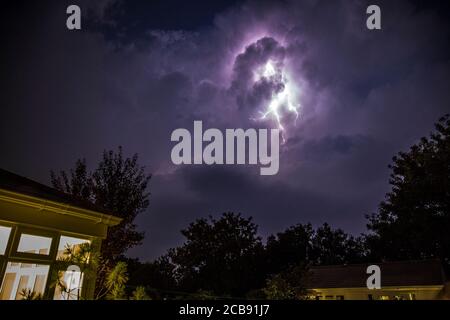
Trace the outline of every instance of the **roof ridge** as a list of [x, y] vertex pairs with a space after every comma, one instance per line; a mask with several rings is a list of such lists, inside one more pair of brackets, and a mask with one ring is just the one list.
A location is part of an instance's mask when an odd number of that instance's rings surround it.
[[335, 268], [342, 268], [355, 266], [376, 265], [381, 265], [404, 264], [425, 263], [433, 262], [437, 262], [441, 263], [440, 259], [438, 258], [429, 258], [431, 259], [427, 259], [399, 260], [391, 261], [371, 262], [367, 262], [344, 264], [329, 265], [325, 265], [311, 266], [310, 269]]
[[9, 171], [4, 169], [0, 168], [0, 188], [11, 191], [31, 196], [68, 204], [84, 209], [95, 211], [106, 214], [115, 215], [103, 207], [90, 201], [70, 194], [47, 185]]

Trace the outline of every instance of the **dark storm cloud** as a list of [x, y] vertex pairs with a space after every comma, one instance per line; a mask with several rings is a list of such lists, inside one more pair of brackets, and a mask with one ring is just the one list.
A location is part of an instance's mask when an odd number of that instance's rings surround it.
[[[1, 75], [3, 92], [0, 145], [3, 151], [0, 166], [43, 182], [48, 182], [48, 170], [70, 167], [77, 157], [86, 157], [93, 166], [103, 149], [123, 145], [127, 153], [139, 152], [141, 163], [154, 173], [151, 185], [151, 202], [149, 210], [138, 218], [139, 228], [146, 231], [144, 245], [129, 252], [144, 258], [155, 257], [180, 241], [179, 230], [198, 217], [232, 211], [254, 216], [263, 234], [278, 231], [294, 223], [311, 221], [316, 224], [327, 222], [355, 233], [364, 231], [364, 214], [372, 211], [388, 189], [388, 164], [395, 153], [406, 148], [431, 130], [433, 122], [448, 110], [450, 73], [448, 21], [436, 7], [418, 7], [410, 1], [378, 1], [382, 9], [383, 31], [369, 32], [365, 27], [367, 1], [252, 1], [226, 6], [214, 15], [189, 14], [192, 19], [183, 23], [172, 11], [165, 20], [158, 15], [165, 14], [140, 2], [106, 1], [80, 1], [88, 16], [82, 32], [70, 32], [65, 29], [65, 7], [70, 3], [62, 1], [33, 5], [34, 11], [23, 16], [21, 6], [9, 12], [15, 19], [4, 19], [12, 33], [5, 35], [3, 53], [6, 63]], [[205, 128], [274, 127], [275, 121], [256, 122], [250, 119], [266, 105], [270, 96], [282, 89], [277, 78], [254, 80], [255, 69], [265, 65], [270, 58], [290, 73], [289, 77], [299, 92], [300, 118], [287, 126], [288, 139], [281, 149], [279, 174], [272, 177], [260, 177], [257, 168], [245, 166], [209, 167], [174, 167], [170, 161], [170, 134], [176, 127], [192, 130], [193, 120], [203, 120]]]
[[[256, 170], [250, 169], [255, 174], [249, 175], [249, 171], [243, 168], [239, 169], [230, 167], [210, 167], [209, 169], [193, 168], [181, 168], [172, 176], [166, 176], [165, 178], [172, 194], [177, 194], [177, 198], [165, 197], [164, 202], [159, 200], [153, 209], [164, 211], [165, 215], [157, 215], [148, 219], [156, 223], [146, 223], [150, 237], [153, 230], [158, 233], [161, 229], [172, 234], [175, 239], [178, 231], [186, 226], [193, 217], [204, 217], [208, 215], [217, 216], [227, 211], [241, 212], [248, 216], [253, 216], [260, 225], [260, 229], [264, 234], [282, 229], [287, 225], [291, 225], [303, 221], [313, 221], [317, 223], [330, 222], [350, 226], [355, 220], [351, 213], [357, 206], [359, 200], [347, 199], [341, 199], [332, 193], [326, 195], [302, 188], [293, 188], [282, 181], [265, 181], [256, 174]], [[159, 198], [158, 193], [167, 194], [163, 191], [155, 189], [154, 197]], [[363, 217], [355, 217], [357, 221], [363, 222]], [[271, 214], [264, 214], [264, 212], [271, 212]], [[282, 216], [282, 219], [273, 218]], [[162, 177], [157, 177], [158, 181]], [[341, 208], [346, 208], [345, 212]]]
[[356, 148], [365, 143], [366, 138], [362, 136], [350, 136], [338, 135], [336, 136], [327, 136], [317, 141], [315, 140], [308, 140], [302, 149], [305, 160], [306, 159], [317, 162], [326, 161], [331, 157], [335, 157], [337, 155], [345, 155], [349, 154], [354, 153]]

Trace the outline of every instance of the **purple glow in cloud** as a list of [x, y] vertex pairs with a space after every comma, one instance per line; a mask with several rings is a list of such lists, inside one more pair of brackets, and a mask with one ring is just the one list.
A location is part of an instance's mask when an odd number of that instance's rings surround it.
[[[31, 29], [29, 21], [11, 22], [18, 31], [4, 34], [10, 43], [3, 51], [10, 58], [2, 73], [4, 77], [3, 132], [2, 150], [9, 150], [2, 157], [0, 166], [48, 184], [48, 170], [68, 169], [77, 158], [84, 157], [94, 166], [102, 150], [123, 145], [127, 154], [138, 152], [141, 160], [154, 175], [151, 204], [148, 212], [139, 217], [139, 229], [147, 231], [145, 243], [132, 254], [154, 258], [180, 239], [179, 230], [198, 217], [232, 211], [254, 216], [264, 235], [300, 222], [320, 223], [326, 221], [356, 234], [365, 228], [364, 214], [374, 211], [387, 190], [389, 176], [387, 166], [395, 153], [406, 148], [432, 129], [432, 124], [448, 110], [449, 95], [448, 22], [435, 11], [418, 10], [408, 1], [378, 1], [383, 8], [383, 31], [375, 33], [367, 31], [365, 11], [370, 2], [363, 0], [323, 1], [248, 1], [217, 13], [213, 22], [195, 29], [171, 28], [145, 24], [153, 21], [139, 15], [133, 16], [121, 23], [108, 14], [119, 8], [127, 18], [126, 5], [136, 5], [137, 1], [123, 2], [124, 7], [105, 6], [118, 1], [104, 0], [96, 24], [106, 19], [109, 35], [86, 27], [83, 32], [67, 34], [57, 17], [65, 10], [63, 3], [53, 6], [46, 20], [39, 16], [40, 9], [27, 11], [38, 16]], [[280, 172], [276, 176], [260, 177], [246, 167], [207, 167], [176, 169], [170, 162], [170, 133], [176, 128], [192, 126], [193, 120], [202, 120], [206, 127], [223, 128], [277, 127], [278, 123], [272, 112], [260, 119], [284, 88], [294, 92], [292, 104], [298, 108], [299, 118], [284, 105], [280, 110], [286, 141], [280, 151]], [[135, 22], [144, 30], [136, 35], [129, 22]], [[122, 43], [120, 35], [127, 31], [133, 36]], [[93, 1], [78, 1], [83, 8]]]
[[286, 127], [288, 123], [295, 123], [299, 116], [298, 86], [294, 81], [292, 75], [288, 70], [285, 63], [286, 55], [286, 48], [272, 37], [263, 37], [247, 45], [244, 51], [236, 56], [233, 66], [233, 80], [229, 91], [236, 96], [236, 102], [239, 109], [249, 110], [253, 114], [250, 119], [259, 121], [268, 120], [272, 122], [282, 132], [283, 142], [287, 134]]

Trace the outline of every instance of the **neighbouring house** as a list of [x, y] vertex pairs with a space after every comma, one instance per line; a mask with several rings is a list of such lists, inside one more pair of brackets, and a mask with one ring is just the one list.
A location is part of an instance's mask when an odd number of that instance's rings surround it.
[[44, 299], [64, 300], [81, 298], [92, 299], [94, 295], [95, 285], [95, 277], [85, 277], [76, 267], [58, 274], [67, 285], [66, 291], [59, 290], [57, 286], [51, 284], [51, 275], [54, 270], [57, 259], [63, 255], [67, 246], [75, 248], [83, 243], [90, 243], [93, 250], [99, 251], [102, 239], [106, 238], [108, 228], [119, 224], [121, 219], [90, 203], [76, 199], [67, 194], [31, 180], [4, 170], [0, 169], [0, 278], [1, 282], [0, 295], [0, 300], [8, 300], [23, 299], [24, 290], [32, 293], [41, 294]]
[[[308, 299], [327, 300], [431, 300], [450, 299], [449, 292], [450, 287], [446, 279], [442, 266], [439, 260], [425, 260], [421, 261], [411, 261], [389, 262], [366, 264], [359, 264], [313, 267], [310, 271], [307, 282], [308, 295]], [[366, 283], [370, 274], [366, 274], [368, 265], [376, 265], [380, 267], [381, 275], [381, 289], [368, 289]]]

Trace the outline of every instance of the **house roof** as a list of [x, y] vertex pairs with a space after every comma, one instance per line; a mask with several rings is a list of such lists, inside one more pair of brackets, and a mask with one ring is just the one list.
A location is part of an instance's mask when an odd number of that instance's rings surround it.
[[30, 196], [56, 202], [65, 204], [83, 209], [89, 210], [105, 214], [113, 215], [105, 209], [88, 201], [76, 198], [68, 194], [32, 180], [0, 168], [0, 188], [6, 190]]
[[368, 265], [378, 265], [381, 270], [381, 287], [398, 286], [440, 285], [445, 283], [445, 277], [443, 272], [442, 265], [439, 260], [425, 260], [421, 261], [406, 261], [375, 263], [359, 264], [311, 267], [307, 282], [307, 288], [311, 289], [316, 288], [347, 288], [366, 287], [366, 281], [369, 276], [366, 272]]

